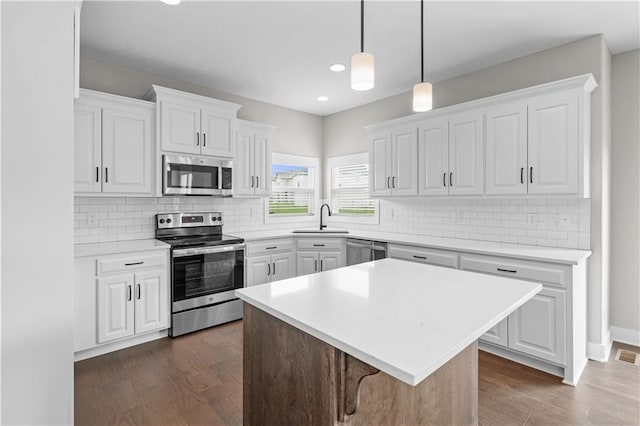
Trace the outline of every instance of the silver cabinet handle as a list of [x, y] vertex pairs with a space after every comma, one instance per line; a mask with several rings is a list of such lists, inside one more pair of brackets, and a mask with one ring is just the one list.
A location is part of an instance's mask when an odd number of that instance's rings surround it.
[[394, 175], [392, 178], [392, 188], [396, 189], [394, 188], [396, 188], [395, 180], [396, 182], [396, 178]]
[[453, 172], [450, 172], [449, 175], [449, 186], [453, 186], [452, 180], [453, 178]]
[[268, 268], [267, 276], [270, 276], [271, 274], [271, 264], [267, 264]]
[[512, 273], [517, 273], [517, 270], [511, 270], [507, 269], [497, 268], [497, 271], [501, 272]]
[[524, 167], [521, 167], [521, 172], [520, 176], [521, 180], [521, 184], [524, 184]]
[[387, 180], [387, 188], [389, 189], [391, 188], [390, 183], [390, 181], [391, 177], [388, 177]]
[[196, 144], [198, 147], [200, 143], [200, 133], [198, 132], [195, 134], [197, 135]]
[[531, 165], [529, 173], [530, 180], [530, 183], [533, 183], [533, 168]]
[[203, 147], [206, 146], [206, 135], [203, 131]]
[[413, 257], [414, 259], [427, 260], [427, 258], [428, 257], [424, 256], [413, 255]]
[[144, 264], [144, 261], [141, 261], [137, 262], [125, 263], [125, 266], [129, 266], [140, 265]]
[[132, 299], [132, 289], [130, 284], [128, 287], [128, 301], [131, 301]]
[[260, 187], [259, 182], [259, 178], [260, 177], [256, 176], [256, 188], [259, 188]]
[[318, 262], [316, 259], [314, 262], [314, 271], [317, 272], [318, 270], [317, 265], [318, 267]]
[[320, 260], [320, 271], [323, 271], [323, 260]]
[[140, 300], [141, 298], [141, 284], [138, 283], [137, 286], [137, 299]]
[[275, 261], [273, 264], [272, 262], [273, 270], [273, 274], [275, 277], [276, 273], [276, 266]]
[[96, 166], [96, 182], [99, 182], [99, 166]]
[[253, 188], [254, 188], [254, 176], [251, 176], [251, 182], [250, 187]]
[[443, 186], [446, 187], [446, 172], [444, 172], [443, 175]]
[[313, 244], [313, 247], [325, 247], [325, 244]]
[[105, 167], [105, 183], [108, 183], [108, 167]]

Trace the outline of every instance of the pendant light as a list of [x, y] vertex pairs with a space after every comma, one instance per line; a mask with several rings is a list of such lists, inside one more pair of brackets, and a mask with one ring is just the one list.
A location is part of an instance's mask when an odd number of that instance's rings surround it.
[[351, 86], [353, 90], [361, 91], [368, 90], [374, 87], [374, 58], [372, 54], [364, 52], [364, 0], [361, 0], [361, 47], [360, 52], [352, 56], [351, 65]]
[[432, 84], [424, 81], [424, 0], [421, 0], [421, 7], [420, 11], [421, 15], [421, 32], [420, 36], [421, 46], [421, 82], [413, 86], [413, 112], [421, 112], [430, 111], [432, 108]]

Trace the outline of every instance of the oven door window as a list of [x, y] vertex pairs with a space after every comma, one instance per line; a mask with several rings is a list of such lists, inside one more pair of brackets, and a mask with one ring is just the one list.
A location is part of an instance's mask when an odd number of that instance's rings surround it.
[[167, 187], [172, 188], [212, 189], [219, 189], [218, 174], [218, 167], [212, 166], [207, 166], [184, 164], [170, 163], [167, 168], [166, 173], [166, 177]]
[[173, 278], [174, 302], [207, 295], [243, 288], [244, 250], [205, 254], [173, 258]]

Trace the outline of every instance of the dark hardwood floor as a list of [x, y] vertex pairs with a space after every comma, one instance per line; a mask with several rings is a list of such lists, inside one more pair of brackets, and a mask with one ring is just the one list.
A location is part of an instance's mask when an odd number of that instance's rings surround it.
[[[239, 321], [174, 339], [163, 339], [76, 363], [75, 368], [75, 424], [80, 425], [117, 424], [146, 425], [242, 425], [242, 323]], [[640, 425], [640, 367], [614, 360], [615, 349], [608, 363], [589, 362], [579, 385], [575, 388], [561, 384], [561, 379], [480, 351], [479, 360], [479, 417], [481, 425]], [[618, 344], [614, 347], [623, 347], [637, 352], [638, 348]]]

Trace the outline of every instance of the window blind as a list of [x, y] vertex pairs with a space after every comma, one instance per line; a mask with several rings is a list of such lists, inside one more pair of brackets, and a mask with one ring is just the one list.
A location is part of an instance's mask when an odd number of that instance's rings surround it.
[[369, 198], [369, 168], [368, 164], [355, 164], [353, 165], [337, 166], [332, 169], [332, 202], [334, 209], [334, 214], [342, 215], [365, 216], [373, 216], [375, 213], [375, 202]]

